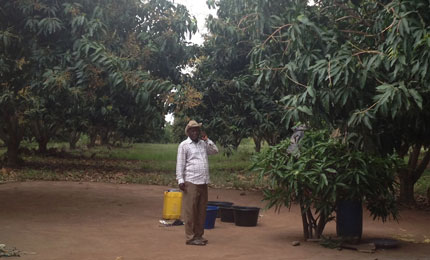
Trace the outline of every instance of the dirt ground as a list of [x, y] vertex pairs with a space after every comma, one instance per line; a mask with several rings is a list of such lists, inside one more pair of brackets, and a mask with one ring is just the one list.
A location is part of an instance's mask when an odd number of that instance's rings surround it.
[[[400, 247], [396, 249], [377, 249], [375, 253], [366, 253], [345, 249], [341, 250], [325, 248], [317, 243], [303, 241], [301, 218], [297, 207], [282, 210], [280, 214], [271, 210], [261, 211], [257, 227], [240, 227], [216, 219], [215, 229], [205, 230], [205, 236], [209, 241], [209, 245], [202, 247], [185, 245], [184, 228], [180, 226], [163, 227], [158, 223], [162, 216], [163, 194], [169, 187], [140, 185], [66, 182], [25, 182], [0, 184], [0, 244], [6, 244], [7, 248], [15, 248], [20, 251], [21, 259], [44, 260], [91, 259], [102, 260], [185, 259], [189, 260], [198, 259], [350, 259], [430, 259], [430, 211], [402, 210], [400, 222], [391, 221], [386, 223], [371, 220], [366, 211], [363, 226], [363, 239], [376, 238], [395, 238], [400, 240]], [[209, 200], [230, 201], [237, 205], [265, 207], [259, 192], [245, 192], [233, 190], [209, 189]], [[335, 223], [329, 223], [324, 234], [335, 236]], [[291, 241], [300, 241], [300, 246], [292, 246]]]

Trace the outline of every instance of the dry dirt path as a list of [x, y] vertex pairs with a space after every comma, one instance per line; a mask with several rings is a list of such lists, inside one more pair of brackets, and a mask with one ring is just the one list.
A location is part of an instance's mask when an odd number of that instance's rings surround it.
[[[371, 220], [366, 212], [363, 227], [364, 238], [402, 238], [416, 243], [402, 241], [399, 248], [386, 250], [381, 249], [372, 254], [363, 253], [351, 250], [340, 250], [324, 248], [316, 243], [303, 241], [301, 219], [296, 206], [290, 211], [284, 209], [279, 215], [272, 210], [260, 212], [258, 227], [238, 227], [230, 223], [225, 223], [217, 219], [214, 229], [206, 230], [205, 237], [209, 239], [209, 243], [206, 247], [185, 246], [183, 226], [159, 227], [159, 221], [162, 215], [163, 193], [169, 187], [140, 185], [93, 183], [61, 182], [24, 182], [16, 183], [0, 184], [0, 244], [5, 244], [9, 247], [15, 247], [21, 251], [21, 257], [8, 259], [55, 260], [110, 260], [173, 259], [177, 260], [210, 259], [242, 260], [255, 259], [365, 259], [373, 260], [398, 259], [430, 259], [430, 243], [423, 243], [430, 238], [430, 213], [425, 211], [401, 210], [401, 221], [384, 223]], [[260, 192], [244, 192], [233, 190], [210, 189], [209, 200], [231, 201], [238, 205], [263, 207]], [[325, 231], [326, 235], [335, 234], [335, 224], [330, 222]], [[301, 245], [293, 247], [290, 242], [299, 240]]]

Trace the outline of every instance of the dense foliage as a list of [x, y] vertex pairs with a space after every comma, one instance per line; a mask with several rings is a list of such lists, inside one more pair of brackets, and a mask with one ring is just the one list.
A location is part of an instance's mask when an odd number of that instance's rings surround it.
[[[430, 159], [429, 142], [423, 138], [428, 132], [428, 113], [429, 77], [428, 68], [430, 44], [428, 39], [430, 26], [428, 18], [429, 1], [360, 1], [354, 2], [328, 1], [317, 1], [315, 6], [307, 6], [300, 1], [293, 1], [290, 6], [285, 8], [281, 16], [272, 16], [274, 32], [260, 45], [255, 47], [252, 55], [255, 59], [255, 68], [263, 72], [263, 76], [284, 79], [283, 86], [291, 91], [282, 100], [286, 107], [285, 122], [288, 127], [289, 120], [303, 120], [317, 126], [324, 122], [340, 130], [357, 149], [382, 153], [391, 153], [395, 150], [403, 157], [411, 151], [408, 169], [400, 170], [401, 186], [401, 199], [408, 202], [413, 201], [413, 184], [422, 173]], [[424, 158], [420, 164], [417, 157], [422, 148], [426, 148]]]
[[273, 145], [277, 143], [288, 135], [290, 129], [280, 126], [284, 111], [283, 107], [278, 104], [280, 98], [287, 94], [287, 90], [274, 84], [267, 84], [266, 79], [258, 76], [255, 71], [250, 68], [251, 58], [249, 54], [256, 44], [264, 40], [271, 31], [270, 23], [262, 16], [269, 16], [282, 10], [283, 1], [277, 1], [260, 9], [258, 1], [220, 1], [216, 3], [218, 11], [217, 17], [210, 16], [207, 21], [207, 26], [209, 31], [201, 51], [201, 55], [196, 62], [196, 69], [193, 79], [193, 85], [202, 95], [202, 101], [201, 105], [188, 110], [188, 114], [203, 120], [220, 144], [226, 147], [237, 148], [243, 138], [253, 137], [258, 151], [263, 140]]
[[337, 202], [344, 200], [363, 202], [367, 207], [374, 218], [380, 218], [384, 221], [389, 217], [397, 218], [397, 209], [395, 201], [395, 174], [398, 161], [395, 157], [380, 157], [351, 149], [339, 139], [330, 137], [327, 130], [306, 132], [305, 136], [300, 140], [298, 153], [290, 153], [290, 140], [285, 140], [256, 157], [254, 168], [260, 172], [262, 178], [266, 178], [270, 184], [263, 194], [268, 202], [268, 207], [280, 208], [282, 206], [291, 207], [293, 203], [299, 203], [301, 210], [305, 238], [320, 237], [327, 222], [333, 219]]
[[382, 154], [391, 154], [395, 152], [405, 159], [409, 159], [408, 166], [399, 170], [401, 200], [411, 204], [414, 200], [413, 193], [414, 185], [430, 161], [429, 122], [429, 94], [430, 22], [429, 18], [430, 4], [428, 0], [407, 1], [401, 0], [386, 0], [382, 1], [364, 0], [355, 1], [321, 0], [312, 5], [300, 0], [280, 1], [261, 0], [257, 1], [245, 0], [231, 1], [221, 0], [207, 2], [218, 7], [218, 17], [208, 19], [209, 32], [197, 68], [195, 85], [203, 95], [203, 104], [189, 112], [202, 118], [219, 134], [222, 141], [236, 147], [244, 136], [256, 137], [257, 142], [263, 138], [273, 145], [286, 137], [291, 126], [299, 121], [318, 128], [330, 127], [339, 130], [353, 149]]
[[81, 132], [88, 133], [93, 144], [97, 135], [105, 142], [112, 138], [136, 137], [147, 138], [157, 135], [164, 126], [167, 96], [172, 88], [182, 80], [180, 71], [186, 64], [191, 51], [187, 44], [187, 37], [196, 31], [196, 24], [184, 6], [176, 5], [166, 0], [103, 0], [97, 1], [81, 0], [73, 1], [31, 0], [1, 1], [0, 10], [0, 87], [0, 137], [8, 147], [7, 157], [10, 164], [16, 164], [18, 147], [24, 135], [35, 137], [42, 152], [46, 149], [46, 143], [60, 131], [70, 134], [71, 147]]
[[[330, 127], [339, 130], [352, 149], [385, 155], [395, 153], [409, 159], [407, 167], [399, 170], [401, 200], [412, 203], [414, 185], [430, 161], [429, 122], [429, 81], [430, 39], [429, 0], [317, 0], [313, 6], [302, 0], [207, 0], [208, 6], [217, 9], [217, 17], [209, 17], [207, 21], [208, 33], [197, 57], [192, 55], [197, 48], [187, 45], [187, 37], [196, 31], [196, 22], [184, 7], [165, 0], [75, 0], [13, 0], [0, 3], [0, 137], [8, 147], [7, 157], [10, 164], [17, 163], [19, 144], [24, 137], [33, 138], [39, 143], [39, 151], [45, 151], [48, 140], [60, 134], [69, 135], [71, 148], [82, 133], [89, 134], [92, 145], [98, 135], [103, 143], [128, 138], [150, 139], [162, 135], [167, 104], [171, 102], [178, 120], [174, 132], [181, 133], [182, 124], [190, 118], [203, 122], [210, 136], [223, 146], [236, 149], [244, 137], [253, 137], [258, 151], [262, 140], [274, 146], [291, 133], [290, 127], [299, 121], [316, 128]], [[197, 66], [192, 78], [182, 77], [181, 70], [188, 64]]]

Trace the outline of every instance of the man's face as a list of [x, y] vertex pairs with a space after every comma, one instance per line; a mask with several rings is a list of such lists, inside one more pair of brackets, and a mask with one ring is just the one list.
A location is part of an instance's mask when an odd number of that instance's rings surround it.
[[195, 142], [198, 142], [200, 134], [200, 128], [198, 127], [192, 127], [194, 128], [189, 128], [188, 130], [188, 134], [191, 140]]

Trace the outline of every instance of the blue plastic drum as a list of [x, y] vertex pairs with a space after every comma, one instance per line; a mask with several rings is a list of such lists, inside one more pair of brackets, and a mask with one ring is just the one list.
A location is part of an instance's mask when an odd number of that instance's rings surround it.
[[206, 215], [205, 223], [204, 228], [207, 229], [213, 229], [215, 226], [216, 216], [217, 218], [218, 207], [214, 206], [207, 206]]

